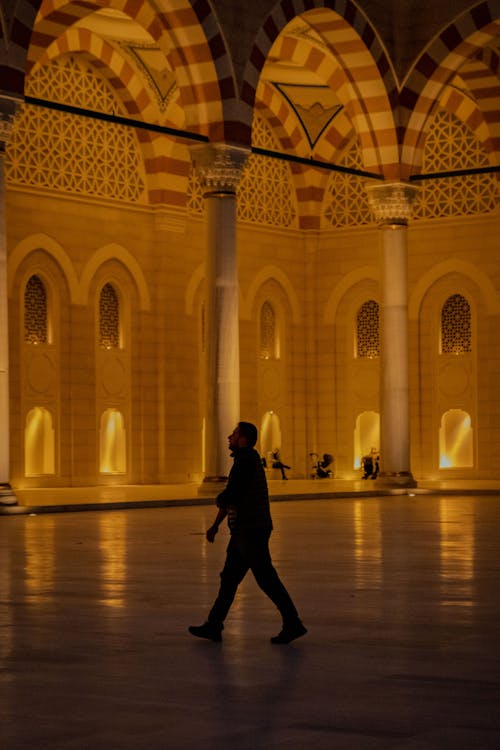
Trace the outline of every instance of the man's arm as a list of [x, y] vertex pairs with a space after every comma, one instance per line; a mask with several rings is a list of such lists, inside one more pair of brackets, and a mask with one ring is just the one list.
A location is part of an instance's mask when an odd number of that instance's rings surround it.
[[223, 521], [227, 514], [227, 509], [223, 507], [220, 507], [215, 520], [211, 527], [207, 530], [206, 535], [206, 539], [211, 543], [213, 543], [219, 527], [221, 522]]

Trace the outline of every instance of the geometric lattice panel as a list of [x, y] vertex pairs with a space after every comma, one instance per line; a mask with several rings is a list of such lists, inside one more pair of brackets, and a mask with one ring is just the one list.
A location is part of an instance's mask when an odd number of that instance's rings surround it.
[[441, 353], [446, 354], [453, 354], [457, 355], [471, 352], [472, 348], [471, 319], [471, 312], [469, 303], [461, 294], [454, 294], [446, 300], [442, 308], [441, 315]]
[[204, 195], [202, 185], [197, 170], [191, 168], [188, 180], [186, 206], [188, 213], [193, 214], [203, 214], [204, 210]]
[[274, 308], [269, 301], [265, 301], [261, 308], [260, 319], [260, 357], [263, 359], [267, 359], [274, 358], [276, 350], [276, 324]]
[[[436, 218], [495, 212], [498, 202], [497, 178], [489, 173], [428, 180], [422, 182], [412, 208], [413, 219]], [[490, 162], [480, 142], [472, 131], [454, 115], [440, 110], [435, 117], [425, 142], [423, 166], [422, 172], [439, 172], [490, 166]]]
[[356, 323], [357, 325], [357, 357], [362, 358], [374, 358], [379, 357], [380, 352], [379, 335], [379, 306], [377, 302], [373, 300], [367, 300], [358, 311]]
[[[129, 202], [144, 201], [145, 196], [142, 160], [136, 134], [132, 128], [35, 106], [24, 105], [15, 120], [12, 138], [6, 153], [6, 179], [10, 183]], [[67, 56], [43, 69], [29, 81], [29, 94], [36, 97], [98, 111], [116, 111], [120, 106], [107, 84], [86, 61]]]
[[31, 276], [26, 285], [24, 299], [24, 342], [34, 344], [46, 344], [48, 340], [48, 319], [47, 296], [43, 281], [36, 275]]
[[[253, 154], [248, 159], [238, 188], [237, 199], [237, 210], [238, 220], [255, 223], [283, 227], [295, 226], [297, 214], [294, 189], [290, 167], [286, 162]], [[255, 115], [252, 127], [252, 146], [278, 151], [278, 146], [271, 130], [263, 118]]]
[[119, 300], [116, 292], [113, 286], [109, 283], [104, 285], [101, 291], [99, 303], [99, 327], [100, 347], [108, 349], [119, 347]]
[[[336, 227], [359, 226], [372, 224], [374, 219], [368, 203], [365, 181], [358, 176], [345, 173], [332, 171], [326, 187], [322, 215], [322, 228]], [[361, 158], [357, 141], [355, 140], [351, 147], [340, 161], [339, 165], [347, 168], [363, 170], [364, 168]]]

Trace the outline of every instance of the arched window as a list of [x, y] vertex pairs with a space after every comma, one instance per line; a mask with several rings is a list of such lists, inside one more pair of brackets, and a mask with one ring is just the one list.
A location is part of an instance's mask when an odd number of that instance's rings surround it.
[[54, 432], [51, 413], [46, 409], [42, 407], [35, 407], [29, 411], [26, 418], [25, 433], [25, 475], [28, 477], [55, 473], [55, 443]]
[[473, 433], [470, 415], [466, 412], [460, 409], [451, 409], [443, 414], [439, 434], [439, 468], [464, 468], [473, 466]]
[[269, 301], [265, 301], [262, 306], [260, 314], [260, 357], [263, 359], [274, 359], [279, 358], [279, 341], [278, 337], [276, 316], [274, 308]]
[[358, 311], [356, 321], [356, 355], [360, 358], [374, 358], [379, 357], [380, 352], [379, 337], [379, 304], [374, 300], [368, 300], [362, 305]]
[[370, 454], [378, 453], [380, 442], [380, 417], [378, 413], [373, 411], [366, 411], [358, 415], [355, 426], [354, 435], [354, 468], [359, 469], [362, 465], [362, 458]]
[[120, 308], [118, 296], [115, 289], [112, 284], [108, 283], [101, 290], [99, 302], [99, 338], [101, 347], [107, 349], [118, 348], [120, 345]]
[[46, 344], [48, 341], [48, 310], [47, 295], [44, 283], [38, 275], [33, 275], [28, 281], [26, 285], [24, 299], [24, 339], [26, 343], [33, 344]]
[[101, 415], [100, 434], [100, 472], [104, 474], [117, 474], [126, 472], [126, 434], [122, 412], [114, 408], [109, 408]]
[[441, 313], [441, 354], [464, 354], [472, 351], [471, 314], [470, 306], [466, 298], [459, 294], [454, 294], [447, 299], [442, 308]]

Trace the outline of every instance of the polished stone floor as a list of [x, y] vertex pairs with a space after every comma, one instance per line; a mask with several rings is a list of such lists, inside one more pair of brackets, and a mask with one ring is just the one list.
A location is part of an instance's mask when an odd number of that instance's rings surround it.
[[268, 638], [280, 629], [279, 617], [250, 577], [244, 581], [226, 626], [222, 645], [196, 640], [187, 633], [187, 625], [202, 622], [214, 594], [228, 536], [224, 530], [212, 547], [202, 534], [213, 515], [208, 506], [26, 515], [0, 518], [0, 744], [2, 750], [267, 750], [499, 750], [500, 742], [500, 496], [415, 496], [302, 500], [274, 503], [273, 558], [310, 631], [306, 637], [288, 646], [271, 646]]

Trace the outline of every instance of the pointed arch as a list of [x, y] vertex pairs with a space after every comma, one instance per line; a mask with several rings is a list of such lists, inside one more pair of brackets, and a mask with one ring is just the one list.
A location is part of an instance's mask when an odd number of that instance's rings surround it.
[[37, 233], [29, 236], [23, 239], [14, 249], [9, 255], [7, 263], [9, 286], [9, 295], [12, 293], [14, 281], [18, 269], [26, 257], [32, 252], [36, 250], [43, 250], [53, 258], [60, 267], [68, 285], [70, 296], [70, 300], [72, 304], [78, 304], [80, 297], [80, 285], [73, 265], [68, 255], [60, 244], [48, 235], [41, 233]]
[[252, 320], [252, 313], [257, 295], [260, 289], [265, 282], [271, 280], [275, 280], [283, 289], [291, 309], [292, 315], [292, 322], [295, 324], [300, 324], [302, 318], [298, 296], [289, 278], [282, 270], [275, 266], [271, 265], [267, 265], [258, 272], [253, 279], [248, 290], [246, 297], [242, 302], [240, 310], [240, 315], [243, 320]]
[[410, 320], [418, 320], [423, 299], [432, 285], [444, 276], [451, 274], [461, 274], [474, 282], [481, 291], [490, 315], [500, 315], [500, 302], [498, 294], [491, 280], [483, 271], [473, 264], [457, 259], [450, 259], [434, 266], [419, 279], [412, 292], [409, 299], [408, 312]]
[[323, 317], [323, 323], [327, 325], [333, 325], [336, 320], [338, 307], [342, 299], [348, 292], [351, 288], [360, 282], [368, 279], [379, 283], [380, 279], [379, 272], [376, 267], [368, 266], [364, 266], [346, 275], [342, 279], [336, 286], [330, 295], [325, 307]]
[[90, 293], [90, 286], [93, 278], [98, 268], [106, 262], [113, 259], [121, 262], [130, 273], [134, 281], [138, 291], [140, 302], [140, 309], [146, 311], [151, 309], [151, 301], [149, 291], [145, 277], [140, 265], [132, 254], [125, 248], [115, 243], [111, 243], [102, 247], [93, 254], [87, 262], [82, 272], [80, 286], [80, 304], [86, 304]]
[[320, 0], [299, 0], [293, 4], [282, 0], [265, 21], [257, 37], [245, 71], [242, 97], [249, 104], [254, 105], [260, 75], [272, 48], [289, 22], [301, 15], [323, 42], [312, 47], [297, 38], [287, 37], [281, 53], [317, 75], [335, 90], [356, 130], [362, 144], [366, 167], [379, 169], [387, 178], [396, 178], [399, 174], [399, 161], [397, 139], [392, 113], [391, 101], [396, 91], [395, 78], [391, 64], [374, 29], [359, 8], [350, 1], [333, 0], [326, 9]]
[[399, 95], [399, 125], [403, 135], [401, 159], [402, 178], [407, 179], [413, 171], [422, 164], [423, 151], [428, 124], [443, 93], [444, 89], [467, 62], [473, 59], [492, 41], [500, 37], [500, 0], [489, 0], [461, 14], [429, 44], [419, 57], [409, 74]]

